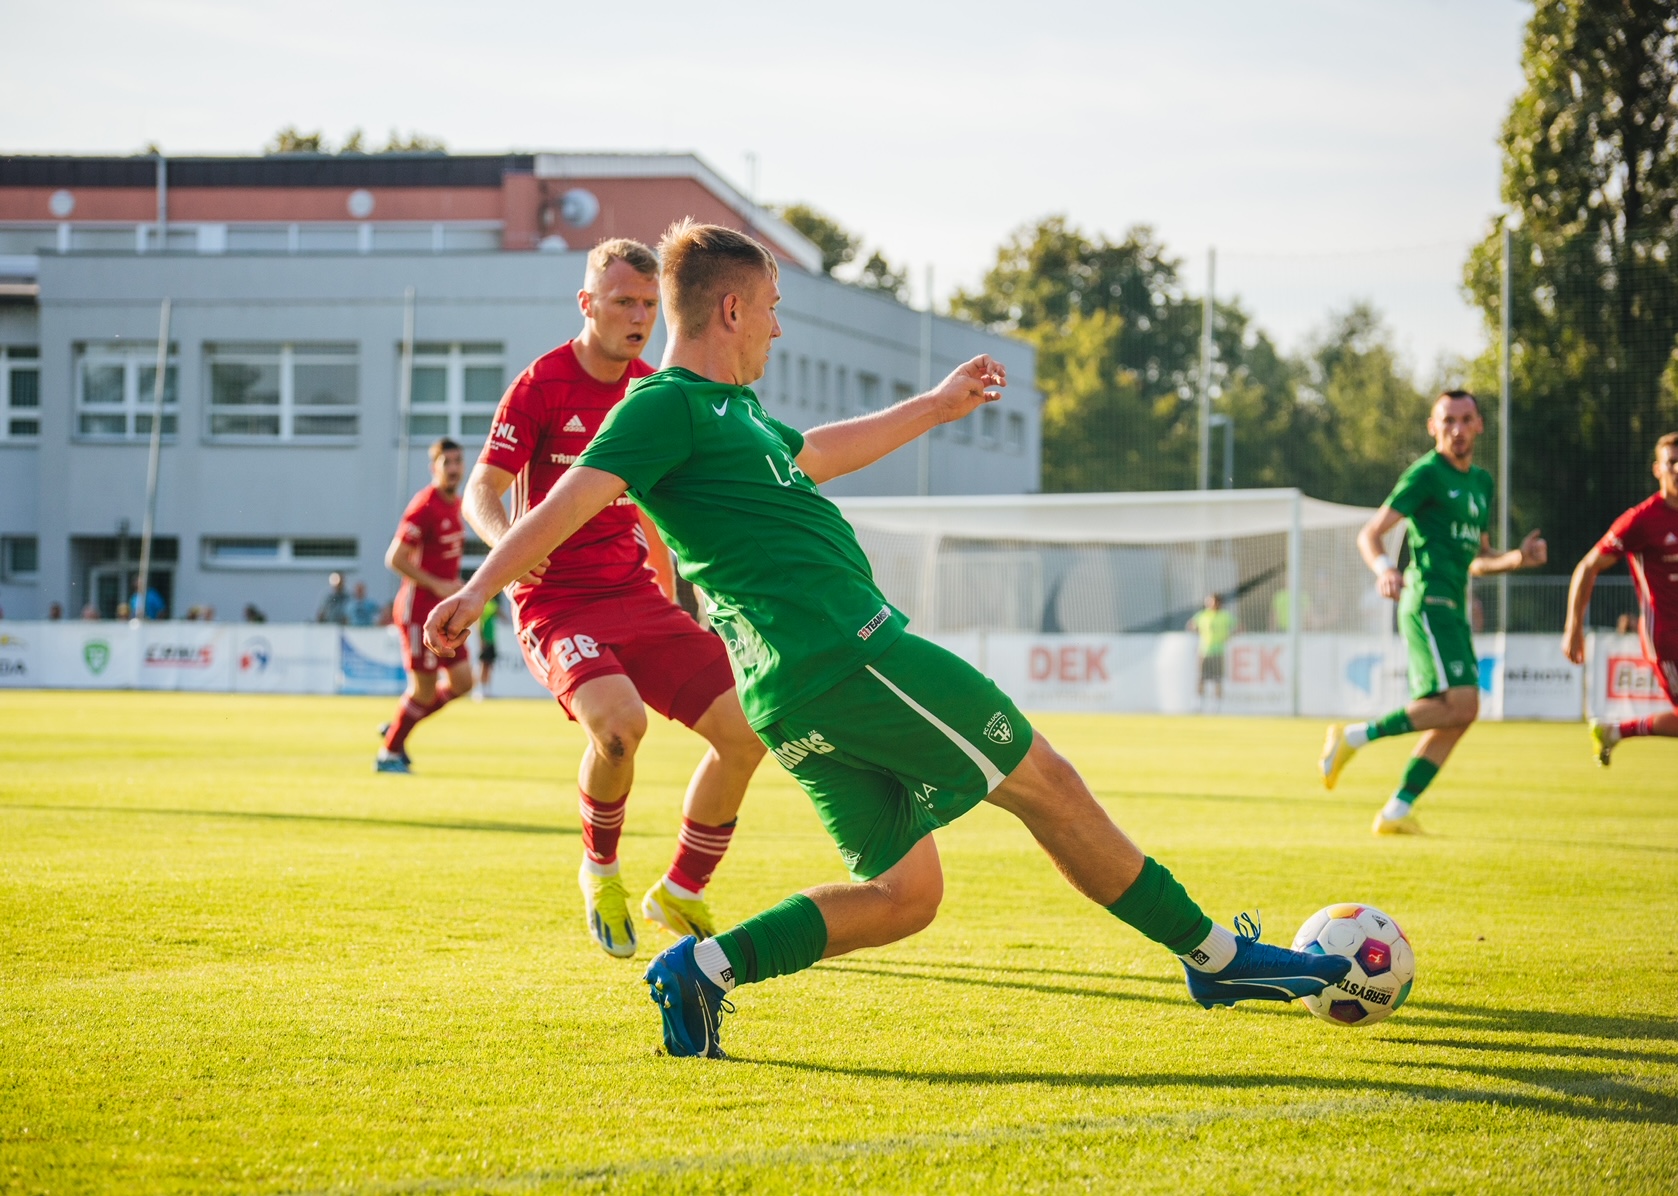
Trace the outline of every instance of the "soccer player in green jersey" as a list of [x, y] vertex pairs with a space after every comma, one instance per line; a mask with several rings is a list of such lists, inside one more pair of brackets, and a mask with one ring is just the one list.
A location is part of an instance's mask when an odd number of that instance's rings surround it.
[[717, 1027], [733, 987], [801, 970], [822, 959], [907, 938], [932, 922], [944, 884], [932, 831], [987, 800], [1021, 819], [1076, 889], [1182, 959], [1192, 997], [1204, 1006], [1314, 994], [1345, 976], [1347, 960], [1264, 945], [1251, 918], [1238, 936], [1208, 918], [1166, 868], [1144, 854], [1117, 828], [1074, 770], [988, 678], [951, 653], [906, 632], [907, 619], [883, 598], [852, 529], [817, 484], [855, 470], [998, 397], [1005, 369], [984, 355], [962, 365], [933, 390], [880, 412], [801, 433], [767, 415], [748, 385], [762, 376], [778, 326], [777, 264], [758, 242], [735, 230], [683, 221], [660, 243], [661, 287], [671, 338], [663, 369], [637, 382], [562, 480], [499, 542], [471, 582], [428, 623], [428, 639], [444, 654], [458, 649], [485, 601], [626, 491], [650, 515], [687, 579], [708, 598], [709, 618], [726, 640], [747, 721], [811, 797], [853, 882], [819, 885], [703, 943], [686, 937], [653, 960], [647, 978], [671, 1054], [720, 1056]]
[[[1375, 834], [1422, 833], [1412, 808], [1479, 714], [1479, 676], [1470, 623], [1470, 579], [1541, 565], [1547, 560], [1547, 544], [1534, 529], [1515, 551], [1494, 552], [1489, 535], [1494, 486], [1491, 474], [1473, 464], [1474, 444], [1484, 427], [1476, 397], [1466, 390], [1450, 390], [1438, 396], [1426, 426], [1436, 445], [1407, 469], [1384, 504], [1359, 532], [1358, 546], [1383, 598], [1399, 600], [1399, 625], [1409, 651], [1408, 677], [1412, 700], [1407, 706], [1369, 722], [1330, 726], [1319, 765], [1324, 785], [1331, 790], [1353, 754], [1370, 740], [1420, 731], [1422, 735], [1393, 796], [1375, 816]], [[1383, 550], [1382, 538], [1402, 520], [1406, 522], [1412, 560], [1402, 576]]]

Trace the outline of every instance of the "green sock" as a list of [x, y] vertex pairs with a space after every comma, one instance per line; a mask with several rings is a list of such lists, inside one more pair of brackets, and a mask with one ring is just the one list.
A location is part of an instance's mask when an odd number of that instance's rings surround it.
[[1398, 735], [1411, 733], [1414, 729], [1406, 709], [1401, 708], [1367, 724], [1369, 738], [1373, 740]]
[[1140, 875], [1118, 900], [1105, 908], [1149, 939], [1165, 946], [1175, 954], [1185, 954], [1200, 946], [1212, 929], [1212, 921], [1189, 896], [1170, 871], [1151, 857], [1146, 857]]
[[1438, 774], [1440, 766], [1420, 757], [1412, 757], [1408, 762], [1403, 772], [1399, 789], [1394, 795], [1395, 799], [1412, 804], [1421, 794]]
[[737, 983], [751, 983], [803, 970], [820, 960], [827, 946], [827, 927], [820, 910], [810, 898], [802, 894], [795, 894], [777, 905], [716, 936], [716, 941], [728, 958]]

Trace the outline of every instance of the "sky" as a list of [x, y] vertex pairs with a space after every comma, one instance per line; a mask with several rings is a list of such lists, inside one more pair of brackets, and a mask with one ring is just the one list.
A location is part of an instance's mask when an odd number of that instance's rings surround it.
[[253, 153], [282, 126], [324, 130], [331, 142], [360, 126], [379, 144], [393, 128], [441, 137], [454, 152], [522, 150], [694, 150], [761, 202], [809, 202], [911, 269], [919, 302], [929, 266], [937, 298], [976, 284], [1011, 231], [1054, 213], [1109, 237], [1148, 223], [1181, 261], [1189, 289], [1204, 290], [1208, 246], [1216, 246], [1219, 298], [1237, 297], [1282, 347], [1295, 350], [1349, 302], [1369, 299], [1384, 313], [1415, 374], [1425, 382], [1441, 355], [1472, 355], [1485, 343], [1480, 317], [1460, 296], [1461, 263], [1499, 207], [1499, 128], [1521, 82], [1518, 53], [1531, 5], [1510, 0], [1217, 0], [930, 4], [860, 0], [830, 7], [738, 1], [709, 15], [695, 3], [592, 4], [526, 0], [259, 3], [246, 0], [0, 0], [10, 82], [0, 106], [0, 152], [130, 153], [154, 141], [169, 153]]

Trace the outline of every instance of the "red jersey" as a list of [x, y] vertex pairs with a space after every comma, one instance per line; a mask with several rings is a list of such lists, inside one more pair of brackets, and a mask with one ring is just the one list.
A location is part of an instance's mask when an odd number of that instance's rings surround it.
[[[416, 493], [404, 512], [397, 534], [403, 543], [420, 548], [419, 569], [443, 580], [459, 580], [466, 531], [459, 497], [449, 500], [433, 484]], [[398, 623], [420, 621], [439, 600], [430, 590], [420, 590], [412, 580], [405, 578], [398, 596], [395, 609]]]
[[[490, 436], [478, 460], [514, 474], [512, 518], [516, 519], [541, 501], [576, 460], [599, 429], [608, 412], [623, 399], [630, 382], [653, 372], [640, 360], [630, 362], [623, 378], [612, 384], [598, 382], [579, 364], [570, 341], [534, 361], [509, 387], [496, 412]], [[548, 569], [539, 585], [514, 585], [514, 603], [522, 609], [531, 601], [573, 601], [656, 583], [637, 509], [628, 496], [620, 496], [550, 554]]]
[[1656, 647], [1678, 645], [1678, 512], [1657, 493], [1644, 502], [1624, 512], [1613, 524], [1597, 546], [1600, 551], [1626, 557], [1638, 590], [1646, 644]]

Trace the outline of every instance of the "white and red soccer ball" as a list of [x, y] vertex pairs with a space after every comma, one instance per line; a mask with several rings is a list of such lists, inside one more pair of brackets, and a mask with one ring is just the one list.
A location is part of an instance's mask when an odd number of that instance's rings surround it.
[[1353, 967], [1342, 981], [1302, 1000], [1308, 1009], [1326, 1021], [1349, 1026], [1368, 1026], [1382, 1021], [1403, 1005], [1410, 995], [1415, 975], [1415, 954], [1409, 941], [1392, 917], [1369, 905], [1335, 904], [1318, 911], [1303, 924], [1291, 945], [1297, 951], [1350, 958]]

